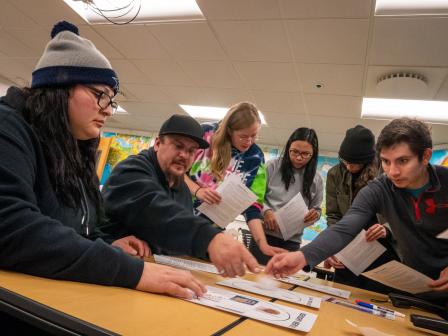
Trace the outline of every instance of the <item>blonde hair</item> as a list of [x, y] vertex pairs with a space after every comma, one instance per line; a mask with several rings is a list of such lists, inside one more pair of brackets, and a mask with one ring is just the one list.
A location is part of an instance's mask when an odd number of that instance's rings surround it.
[[219, 125], [211, 140], [211, 149], [212, 153], [211, 164], [211, 172], [214, 177], [219, 180], [223, 179], [225, 170], [229, 165], [231, 158], [232, 143], [231, 142], [230, 132], [243, 129], [252, 126], [255, 122], [262, 123], [256, 106], [249, 102], [240, 102], [240, 103], [233, 105], [229, 110]]

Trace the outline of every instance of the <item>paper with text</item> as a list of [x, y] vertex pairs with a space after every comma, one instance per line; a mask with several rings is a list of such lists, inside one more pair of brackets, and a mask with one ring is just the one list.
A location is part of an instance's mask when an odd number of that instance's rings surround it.
[[362, 273], [362, 275], [391, 287], [414, 294], [430, 291], [428, 284], [431, 280], [429, 277], [397, 261], [391, 261], [367, 272]]
[[321, 300], [320, 298], [299, 293], [276, 287], [266, 287], [259, 283], [238, 278], [232, 278], [217, 282], [217, 284], [242, 290], [286, 301], [314, 308], [320, 308]]
[[444, 231], [437, 235], [436, 237], [440, 239], [448, 239], [448, 229]]
[[156, 263], [163, 264], [169, 266], [188, 270], [201, 271], [215, 274], [219, 274], [217, 268], [212, 264], [205, 263], [174, 257], [162, 255], [153, 255], [154, 259]]
[[381, 255], [386, 251], [385, 247], [375, 240], [376, 241], [367, 242], [365, 236], [366, 238], [366, 231], [362, 230], [344, 249], [335, 255], [348, 269], [358, 276], [369, 266]]
[[346, 299], [350, 297], [351, 292], [349, 291], [336, 288], [324, 285], [322, 285], [316, 284], [310, 281], [303, 281], [290, 276], [289, 277], [281, 278], [280, 281], [287, 283], [292, 284], [309, 289], [317, 291], [335, 296], [341, 297]]
[[299, 193], [291, 199], [288, 203], [281, 208], [275, 212], [276, 219], [281, 233], [284, 240], [288, 240], [296, 234], [303, 231], [303, 229], [307, 226], [304, 222], [304, 218], [307, 212], [308, 212], [308, 208], [305, 203], [301, 194]]
[[207, 293], [202, 297], [188, 300], [188, 301], [233, 313], [253, 319], [272, 324], [296, 330], [308, 332], [313, 327], [318, 315], [281, 305], [227, 290], [210, 286], [207, 286]]
[[229, 174], [219, 186], [216, 190], [221, 196], [221, 200], [219, 204], [208, 204], [204, 202], [197, 208], [199, 211], [205, 215], [222, 228], [224, 228], [252, 204], [257, 200], [257, 196], [248, 188], [244, 184], [241, 179], [237, 174]]

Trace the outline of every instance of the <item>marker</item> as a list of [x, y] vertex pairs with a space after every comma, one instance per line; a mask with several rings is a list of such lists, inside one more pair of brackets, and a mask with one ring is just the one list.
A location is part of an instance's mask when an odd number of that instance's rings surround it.
[[404, 318], [405, 316], [406, 315], [388, 308], [379, 306], [365, 302], [361, 300], [355, 300], [356, 304], [360, 306], [384, 312], [390, 314], [400, 317]]

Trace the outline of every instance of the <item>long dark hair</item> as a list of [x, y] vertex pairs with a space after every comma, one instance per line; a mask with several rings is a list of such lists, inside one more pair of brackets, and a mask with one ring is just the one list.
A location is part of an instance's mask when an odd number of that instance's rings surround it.
[[81, 208], [82, 193], [80, 183], [82, 183], [90, 199], [95, 204], [96, 210], [100, 209], [99, 181], [95, 171], [96, 154], [99, 138], [87, 140], [78, 140], [71, 134], [68, 111], [68, 105], [71, 87], [49, 88], [23, 89], [26, 97], [24, 116], [37, 135], [42, 146], [53, 188], [59, 200], [66, 206], [77, 209]]
[[280, 169], [282, 177], [282, 180], [285, 184], [286, 191], [288, 190], [291, 183], [294, 183], [294, 169], [290, 159], [289, 152], [292, 143], [297, 140], [309, 142], [313, 149], [313, 153], [312, 157], [305, 167], [303, 183], [303, 194], [309, 201], [311, 198], [311, 194], [310, 190], [313, 183], [317, 168], [318, 150], [318, 140], [316, 132], [312, 129], [303, 127], [297, 129], [292, 133], [287, 142], [282, 154], [281, 165]]

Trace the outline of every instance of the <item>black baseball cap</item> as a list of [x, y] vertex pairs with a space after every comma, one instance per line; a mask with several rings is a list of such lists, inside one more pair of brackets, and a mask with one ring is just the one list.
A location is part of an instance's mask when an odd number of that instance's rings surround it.
[[164, 135], [175, 134], [185, 136], [193, 140], [198, 143], [200, 149], [205, 149], [209, 147], [208, 142], [203, 139], [203, 132], [202, 128], [198, 122], [193, 118], [189, 116], [185, 115], [174, 114], [162, 124], [159, 132], [159, 136]]

